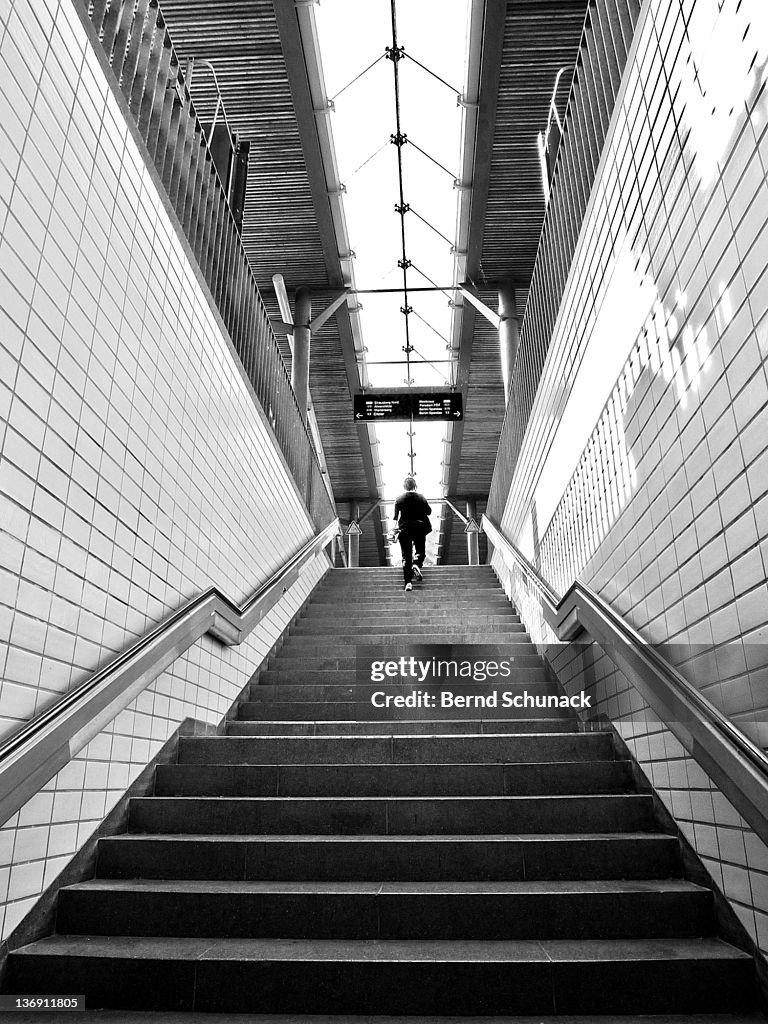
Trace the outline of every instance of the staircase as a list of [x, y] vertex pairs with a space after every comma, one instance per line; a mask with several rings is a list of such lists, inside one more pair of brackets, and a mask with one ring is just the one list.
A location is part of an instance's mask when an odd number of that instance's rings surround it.
[[486, 684], [448, 685], [454, 693], [489, 695], [493, 690], [550, 695], [558, 693], [489, 567], [425, 569], [425, 581], [405, 595], [399, 574], [390, 569], [332, 570], [318, 588], [278, 654], [258, 677], [222, 736], [181, 739], [178, 763], [157, 768], [154, 796], [131, 800], [129, 833], [100, 841], [96, 877], [60, 891], [56, 933], [10, 954], [5, 990], [14, 993], [85, 993], [87, 1007], [186, 1012], [163, 1020], [202, 1021], [210, 1013], [273, 1015], [326, 1015], [324, 1022], [374, 1015], [421, 1018], [583, 1019], [572, 1015], [604, 1015], [603, 1020], [675, 1020], [689, 1024], [754, 1021], [754, 962], [716, 935], [711, 893], [683, 878], [678, 839], [657, 829], [651, 795], [634, 791], [629, 763], [616, 758], [609, 733], [582, 732], [569, 709], [488, 709], [371, 707], [373, 692], [407, 695], [415, 686], [394, 678], [378, 684], [356, 681], [355, 645], [379, 645], [393, 652], [406, 643], [473, 643], [485, 658], [515, 656], [513, 676]]

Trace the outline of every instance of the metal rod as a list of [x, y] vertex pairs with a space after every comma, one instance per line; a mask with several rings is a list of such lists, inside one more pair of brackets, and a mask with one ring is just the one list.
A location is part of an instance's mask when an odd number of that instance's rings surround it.
[[[399, 209], [401, 224], [401, 237], [403, 288], [404, 303], [403, 310], [405, 321], [405, 332], [406, 342], [405, 349], [408, 365], [410, 360], [409, 311], [407, 271], [409, 264], [406, 251], [405, 217], [406, 207], [404, 193], [402, 154], [403, 137], [401, 130], [401, 118], [399, 80], [399, 62], [401, 54], [398, 46], [397, 27], [396, 0], [391, 0], [392, 47], [390, 54], [393, 66], [395, 102], [396, 130], [395, 142], [397, 150], [398, 180], [400, 204]], [[407, 377], [410, 379], [410, 367]]]
[[455, 181], [459, 180], [457, 176], [414, 142], [409, 139], [409, 143], [418, 151], [438, 167], [451, 177]]
[[361, 78], [377, 64], [381, 60], [386, 56], [386, 52], [381, 54], [371, 63], [350, 81], [333, 95], [334, 96], [329, 97], [329, 102], [333, 102], [344, 92]]
[[409, 53], [405, 54], [405, 56], [418, 66], [424, 70], [434, 78], [453, 92], [460, 97], [461, 95], [460, 91], [438, 75], [428, 67], [415, 58]]
[[[436, 372], [441, 372], [437, 370], [437, 363], [429, 360], [419, 351], [414, 347], [414, 352], [422, 358], [423, 363], [432, 367]], [[440, 363], [451, 362], [449, 361], [441, 360]]]
[[418, 273], [428, 281], [429, 281], [433, 288], [433, 290], [442, 291], [446, 294], [446, 297], [450, 299], [450, 297], [447, 293], [448, 289], [443, 289], [436, 285], [436, 284], [427, 274], [414, 264], [412, 264], [414, 270]]
[[369, 163], [392, 142], [388, 140], [367, 158], [345, 178], [347, 181], [353, 177]]
[[444, 336], [428, 321], [416, 311], [414, 309], [414, 315], [438, 337], [450, 348], [450, 341]]
[[450, 239], [431, 224], [427, 219], [423, 217], [411, 206], [409, 212], [413, 213], [417, 218], [451, 246], [454, 244]]

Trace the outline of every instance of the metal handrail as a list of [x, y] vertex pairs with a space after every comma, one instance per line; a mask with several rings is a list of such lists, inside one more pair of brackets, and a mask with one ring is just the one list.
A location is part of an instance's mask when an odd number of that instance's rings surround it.
[[538, 591], [545, 620], [561, 641], [569, 641], [583, 631], [599, 645], [641, 694], [647, 703], [764, 842], [768, 844], [768, 755], [748, 737], [599, 596], [577, 579], [563, 596], [559, 597], [518, 549], [500, 531], [488, 516], [483, 515], [483, 527], [491, 543], [522, 572], [527, 582]]
[[295, 582], [304, 566], [330, 543], [339, 531], [339, 522], [337, 518], [307, 542], [242, 605], [237, 605], [216, 587], [210, 587], [187, 602], [78, 686], [64, 695], [0, 746], [0, 823], [7, 821], [123, 709], [177, 658], [207, 633], [228, 646], [240, 644]]

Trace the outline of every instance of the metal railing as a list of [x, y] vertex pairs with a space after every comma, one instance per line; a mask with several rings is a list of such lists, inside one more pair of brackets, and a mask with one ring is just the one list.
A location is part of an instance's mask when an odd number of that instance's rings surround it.
[[510, 398], [502, 428], [488, 502], [489, 515], [501, 520], [544, 364], [588, 203], [641, 7], [640, 0], [590, 0], [563, 123], [563, 131], [555, 159], [548, 202], [523, 321]]
[[207, 633], [228, 646], [240, 644], [296, 581], [303, 567], [334, 540], [340, 523], [336, 519], [305, 544], [264, 584], [240, 607], [215, 587], [210, 587], [186, 603], [105, 666], [58, 700], [0, 746], [0, 823], [7, 821], [123, 709], [131, 704], [141, 692], [176, 659]]
[[570, 641], [582, 631], [597, 643], [641, 695], [648, 705], [764, 842], [768, 843], [768, 755], [753, 742], [600, 597], [580, 581], [574, 582], [563, 597], [559, 597], [524, 556], [500, 531], [493, 521], [484, 515], [483, 525], [489, 539], [509, 564], [520, 570], [528, 586], [535, 590], [546, 622], [561, 641]]
[[324, 483], [311, 437], [295, 399], [290, 379], [240, 239], [227, 194], [217, 171], [160, 8], [155, 0], [78, 0], [82, 7], [143, 141], [148, 162], [154, 165], [248, 377], [261, 404], [316, 528], [324, 527], [336, 514], [333, 499]]

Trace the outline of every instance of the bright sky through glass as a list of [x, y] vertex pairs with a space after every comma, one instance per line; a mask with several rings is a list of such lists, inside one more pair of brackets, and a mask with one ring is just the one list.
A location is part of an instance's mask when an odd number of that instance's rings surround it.
[[[458, 194], [453, 179], [459, 174], [462, 112], [456, 96], [464, 90], [469, 0], [399, 0], [397, 7], [398, 43], [410, 55], [452, 86], [443, 85], [407, 57], [399, 62], [402, 131], [409, 139], [402, 149], [405, 201], [411, 208], [405, 219], [409, 287], [452, 284], [454, 260], [450, 250], [454, 240]], [[396, 146], [389, 141], [396, 128], [392, 61], [382, 58], [371, 70], [336, 98], [332, 127], [341, 182], [346, 186], [344, 204], [351, 245], [355, 252], [355, 275], [358, 289], [402, 287], [400, 218], [394, 209], [399, 200]], [[392, 44], [390, 0], [324, 0], [315, 10], [327, 95], [333, 97]], [[451, 385], [455, 374], [447, 349], [451, 322], [450, 295], [439, 292], [409, 292], [411, 354], [410, 382], [416, 387]], [[402, 292], [389, 295], [361, 295], [361, 322], [371, 388], [404, 387], [409, 381], [403, 348], [406, 343]], [[415, 471], [419, 490], [430, 498], [441, 494], [444, 423], [414, 424]], [[402, 490], [402, 478], [409, 469], [409, 424], [396, 423], [377, 426], [378, 457], [382, 467], [385, 498], [392, 499]], [[433, 502], [432, 560], [442, 509]], [[416, 149], [417, 145], [447, 170], [443, 170]]]

